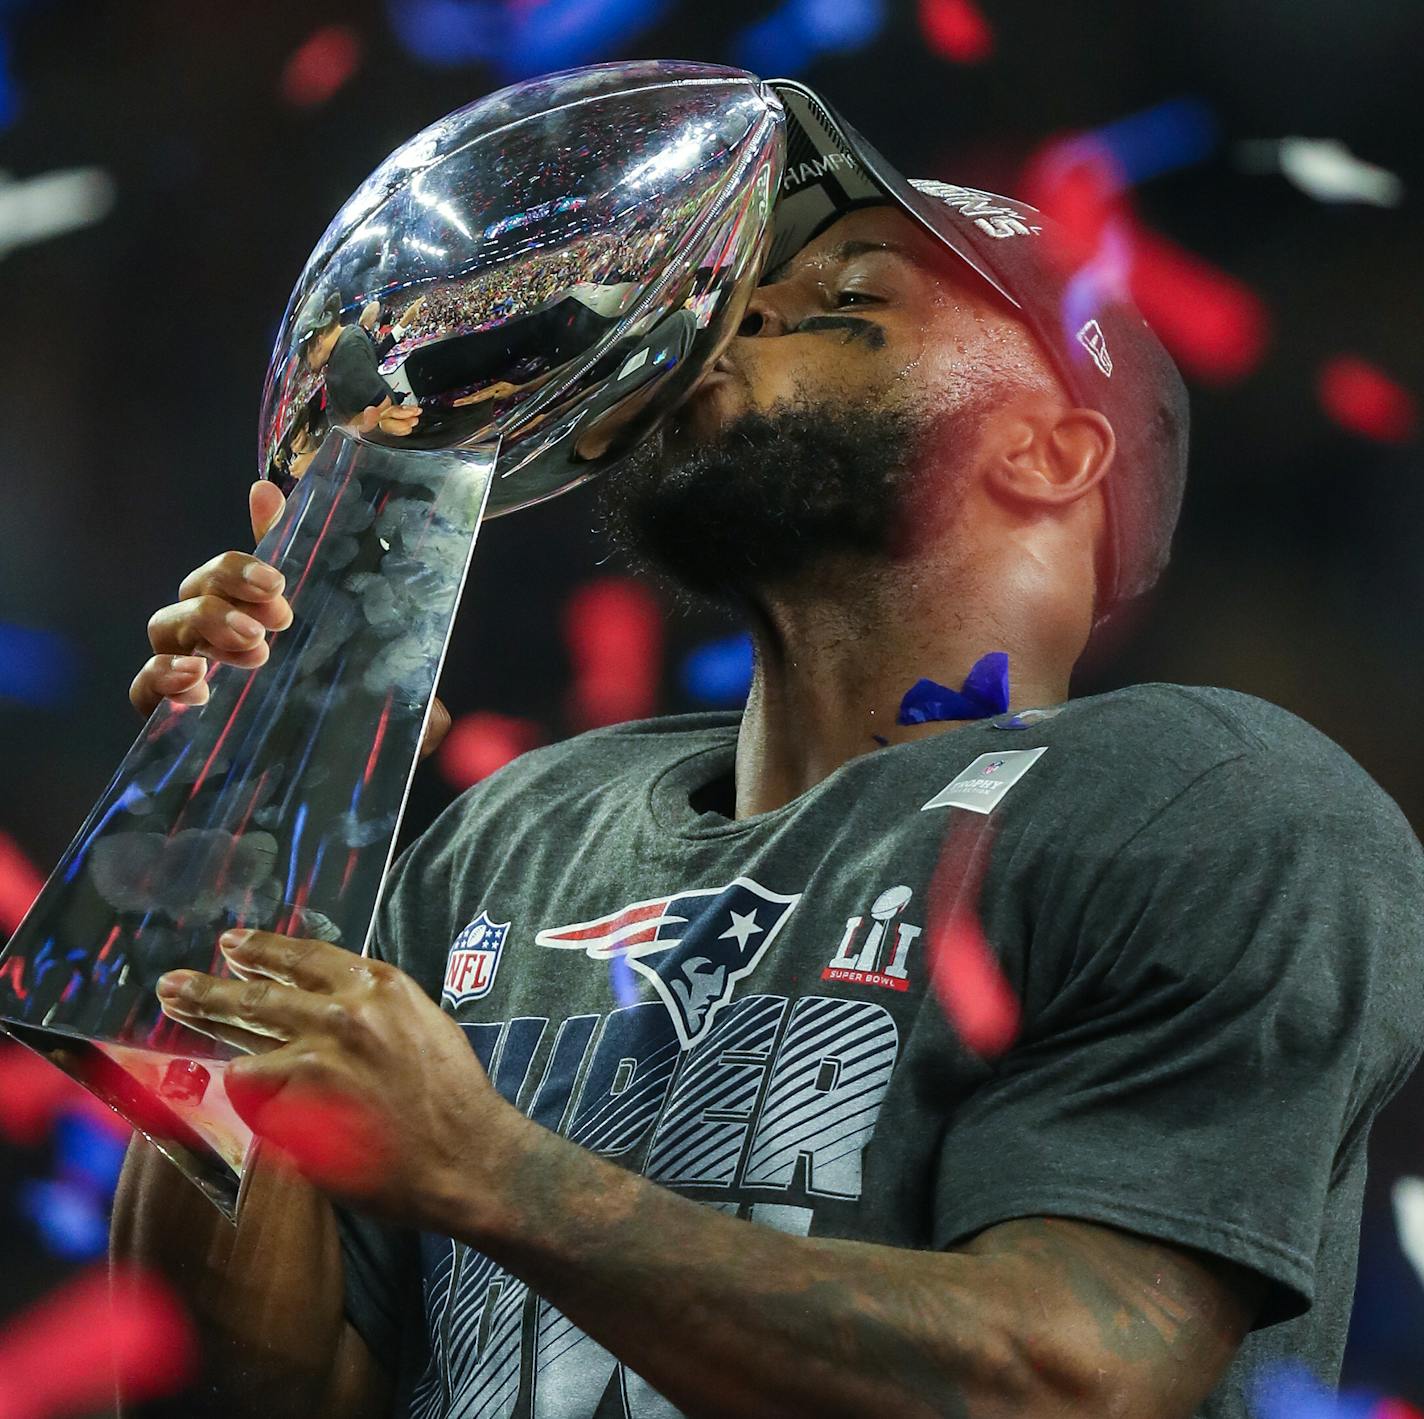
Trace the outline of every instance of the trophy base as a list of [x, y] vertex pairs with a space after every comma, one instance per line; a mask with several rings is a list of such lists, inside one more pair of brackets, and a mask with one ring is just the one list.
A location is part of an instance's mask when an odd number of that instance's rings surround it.
[[53, 1063], [130, 1123], [199, 1188], [229, 1221], [235, 1223], [241, 1182], [254, 1136], [229, 1103], [223, 1082], [228, 1060], [183, 1057], [128, 1045], [99, 1041], [61, 1029], [3, 1019], [0, 1029]]

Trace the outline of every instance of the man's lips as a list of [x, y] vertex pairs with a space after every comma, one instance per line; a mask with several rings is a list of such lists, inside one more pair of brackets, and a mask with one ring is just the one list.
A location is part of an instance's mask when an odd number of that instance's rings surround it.
[[720, 356], [710, 369], [700, 378], [695, 388], [694, 392], [718, 386], [738, 377], [736, 372], [725, 355]]

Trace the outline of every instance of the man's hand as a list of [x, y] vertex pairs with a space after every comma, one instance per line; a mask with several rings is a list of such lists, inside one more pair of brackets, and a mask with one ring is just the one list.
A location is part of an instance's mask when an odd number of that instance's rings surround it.
[[[204, 705], [210, 696], [206, 678], [211, 661], [253, 670], [265, 663], [270, 653], [266, 634], [289, 628], [294, 614], [283, 594], [285, 581], [277, 569], [247, 553], [231, 550], [213, 558], [189, 574], [179, 587], [180, 600], [153, 613], [147, 628], [153, 654], [132, 681], [128, 697], [138, 711], [147, 717], [164, 698], [185, 705]], [[249, 491], [249, 509], [254, 541], [258, 543], [279, 519], [285, 507], [285, 497], [273, 483], [258, 480]], [[420, 753], [423, 758], [436, 749], [451, 725], [450, 715], [438, 697], [434, 702]]]
[[376, 432], [395, 437], [405, 437], [413, 431], [422, 413], [419, 404], [396, 404], [392, 397], [388, 396], [378, 404], [369, 406], [356, 416], [351, 426], [357, 433], [366, 434]]
[[[228, 550], [192, 571], [179, 586], [179, 601], [160, 608], [148, 621], [148, 636], [154, 653], [132, 681], [128, 697], [145, 717], [165, 698], [187, 705], [202, 705], [210, 698], [206, 678], [210, 660], [253, 669], [265, 663], [269, 655], [266, 632], [283, 630], [292, 623], [292, 611], [283, 594], [286, 582], [277, 569], [245, 553]], [[249, 493], [249, 508], [255, 542], [260, 540], [281, 515], [286, 499], [274, 484], [260, 480]]]
[[162, 1008], [176, 1019], [254, 1053], [227, 1066], [228, 1098], [256, 1132], [289, 1153], [312, 1183], [364, 1210], [472, 1245], [527, 1284], [688, 1416], [903, 1416], [907, 1419], [1189, 1419], [1222, 1375], [1258, 1309], [1265, 1282], [1230, 1262], [1108, 1227], [1058, 1218], [1026, 1218], [989, 1228], [959, 1248], [941, 1252], [787, 1235], [703, 1207], [534, 1124], [496, 1094], [458, 1025], [400, 971], [325, 943], [258, 933], [228, 933], [222, 947], [237, 981], [182, 970], [160, 979]]
[[507, 1132], [531, 1126], [496, 1094], [458, 1024], [437, 1006], [411, 978], [385, 962], [362, 958], [327, 942], [242, 931], [226, 933], [220, 943], [235, 980], [189, 971], [170, 972], [157, 985], [162, 1008], [170, 1017], [249, 1053], [228, 1066], [225, 1079], [229, 1100], [257, 1135], [284, 1151], [312, 1183], [362, 1209], [409, 1225], [437, 1230], [451, 1221], [450, 1198], [480, 1189], [485, 1160], [500, 1152]]

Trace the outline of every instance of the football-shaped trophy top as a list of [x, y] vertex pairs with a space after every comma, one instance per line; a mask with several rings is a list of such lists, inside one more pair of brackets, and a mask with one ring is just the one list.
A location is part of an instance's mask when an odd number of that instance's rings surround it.
[[394, 151], [342, 206], [313, 252], [289, 301], [267, 375], [260, 426], [260, 473], [291, 491], [333, 428], [394, 450], [500, 449], [486, 517], [546, 499], [609, 467], [673, 409], [734, 333], [760, 270], [784, 157], [784, 114], [777, 96], [757, 77], [735, 69], [666, 60], [598, 65], [534, 80], [493, 94], [439, 120]]

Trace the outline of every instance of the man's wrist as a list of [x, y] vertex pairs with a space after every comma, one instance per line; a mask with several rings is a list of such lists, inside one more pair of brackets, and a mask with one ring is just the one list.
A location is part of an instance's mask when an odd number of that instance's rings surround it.
[[524, 1176], [536, 1151], [551, 1135], [496, 1094], [493, 1107], [472, 1131], [468, 1144], [451, 1160], [436, 1183], [434, 1209], [438, 1217], [435, 1229], [450, 1237], [481, 1247], [518, 1230], [519, 1179]]

